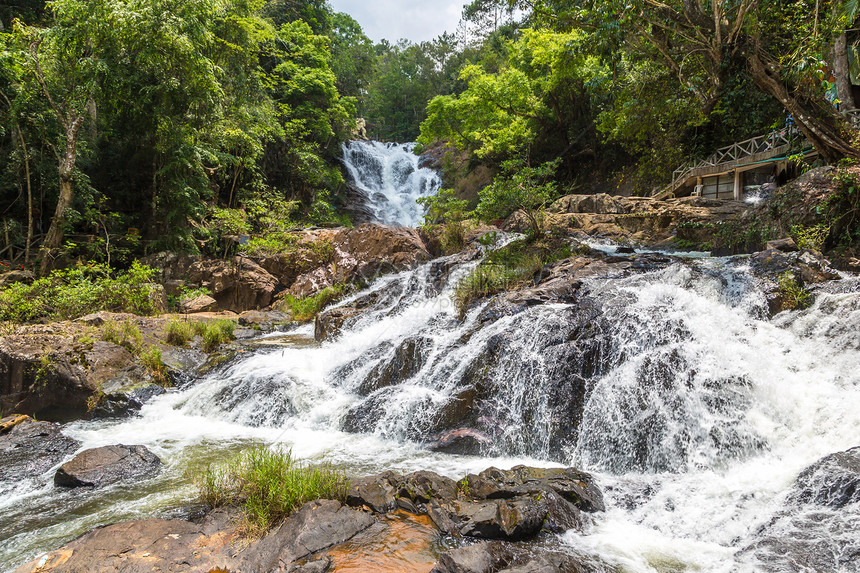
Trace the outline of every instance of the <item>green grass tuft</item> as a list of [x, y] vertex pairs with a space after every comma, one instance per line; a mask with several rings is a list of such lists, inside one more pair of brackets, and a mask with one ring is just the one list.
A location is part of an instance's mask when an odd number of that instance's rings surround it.
[[243, 513], [242, 531], [249, 536], [258, 536], [263, 534], [309, 501], [320, 499], [333, 499], [345, 502], [349, 483], [343, 472], [328, 465], [313, 466], [294, 462], [289, 450], [258, 447], [244, 451], [225, 465], [210, 465], [196, 481], [203, 501], [214, 508], [234, 503], [242, 505]]
[[327, 305], [341, 298], [347, 292], [347, 285], [339, 284], [338, 285], [328, 286], [315, 295], [301, 298], [288, 295], [283, 301], [282, 305], [288, 309], [294, 321], [303, 322], [314, 319]]
[[201, 347], [206, 353], [213, 352], [221, 345], [234, 339], [235, 322], [227, 319], [220, 319], [213, 321], [203, 321], [194, 323], [192, 327], [193, 333], [201, 337], [202, 341]]

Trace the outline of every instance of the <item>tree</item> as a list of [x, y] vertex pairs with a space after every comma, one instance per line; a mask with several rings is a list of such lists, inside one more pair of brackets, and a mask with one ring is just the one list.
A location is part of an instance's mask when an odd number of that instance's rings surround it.
[[824, 96], [825, 55], [834, 40], [846, 27], [843, 19], [828, 16], [825, 2], [806, 0], [790, 3], [773, 0], [740, 0], [736, 2], [703, 2], [699, 0], [609, 0], [538, 0], [535, 4], [535, 14], [539, 20], [561, 29], [579, 27], [599, 32], [604, 38], [625, 42], [629, 48], [657, 58], [677, 75], [681, 85], [696, 95], [704, 112], [708, 113], [724, 93], [728, 72], [736, 61], [741, 62], [759, 89], [779, 102], [792, 116], [796, 124], [825, 160], [832, 161], [844, 156], [860, 157], [860, 151], [851, 142], [846, 123]]
[[525, 154], [543, 161], [565, 156], [578, 146], [580, 152], [590, 149], [593, 155], [595, 105], [601, 98], [606, 82], [606, 71], [597, 58], [588, 54], [583, 42], [585, 35], [579, 32], [565, 33], [528, 29], [523, 31], [521, 37], [507, 45], [508, 61], [496, 74], [478, 65], [467, 65], [461, 72], [461, 78], [469, 85], [464, 92], [456, 96], [438, 96], [429, 103], [427, 120], [422, 124], [420, 142], [429, 143], [435, 139], [449, 140], [462, 149], [473, 151], [477, 157], [492, 162], [499, 162]]
[[78, 154], [78, 138], [85, 121], [95, 115], [95, 98], [105, 71], [101, 55], [106, 43], [110, 42], [109, 25], [105, 18], [105, 7], [102, 3], [92, 6], [78, 0], [56, 0], [52, 5], [56, 24], [50, 29], [42, 30], [18, 26], [19, 41], [29, 44], [30, 80], [36, 82], [61, 128], [60, 140], [56, 148], [58, 159], [59, 193], [56, 208], [40, 252], [40, 273], [44, 275], [50, 270], [52, 251], [61, 245], [65, 229], [67, 211], [74, 200], [73, 178]]
[[543, 209], [556, 195], [556, 183], [552, 180], [560, 160], [545, 163], [537, 167], [528, 166], [526, 161], [520, 158], [503, 162], [502, 173], [496, 177], [493, 183], [479, 193], [480, 200], [476, 212], [482, 221], [491, 222], [506, 218], [517, 211], [521, 211], [528, 220], [532, 238], [540, 238], [543, 234]]

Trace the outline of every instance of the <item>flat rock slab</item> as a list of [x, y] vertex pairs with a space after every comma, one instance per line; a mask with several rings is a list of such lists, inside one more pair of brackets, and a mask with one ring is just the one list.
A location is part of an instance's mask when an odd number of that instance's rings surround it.
[[[14, 573], [112, 573], [118, 571], [129, 573], [173, 572], [178, 573], [210, 573], [214, 571], [225, 571], [247, 573], [291, 572], [296, 570], [298, 560], [308, 559], [315, 552], [343, 543], [377, 522], [371, 514], [344, 507], [338, 501], [311, 501], [260, 540], [241, 539], [234, 530], [237, 515], [221, 510], [213, 511], [199, 523], [180, 520], [152, 519], [126, 522], [96, 529], [54, 551], [47, 553], [16, 569]], [[330, 561], [324, 557], [318, 562], [298, 570], [317, 573], [326, 570]]]
[[55, 486], [72, 487], [103, 487], [125, 479], [150, 477], [158, 473], [162, 464], [160, 459], [142, 445], [113, 445], [83, 451], [58, 469], [54, 477]]

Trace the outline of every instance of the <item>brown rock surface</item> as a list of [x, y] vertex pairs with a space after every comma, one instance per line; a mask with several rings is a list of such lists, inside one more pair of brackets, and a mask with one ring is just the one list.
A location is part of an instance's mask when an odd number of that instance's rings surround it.
[[201, 523], [178, 520], [153, 519], [127, 522], [96, 529], [60, 548], [17, 568], [15, 573], [76, 573], [81, 572], [96, 573], [122, 571], [126, 573], [149, 573], [153, 571], [169, 571], [179, 573], [209, 573], [213, 571], [269, 572], [292, 571], [297, 562], [327, 548], [343, 543], [376, 522], [376, 518], [367, 513], [350, 509], [335, 501], [315, 501], [307, 504], [278, 527], [259, 540], [239, 539], [233, 527], [236, 518], [222, 511], [211, 512]]

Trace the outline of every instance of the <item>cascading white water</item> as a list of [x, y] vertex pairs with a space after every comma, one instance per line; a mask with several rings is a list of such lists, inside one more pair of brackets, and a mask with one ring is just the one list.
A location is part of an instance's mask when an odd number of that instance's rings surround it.
[[399, 144], [374, 141], [351, 141], [342, 146], [343, 156], [342, 161], [354, 186], [364, 195], [365, 206], [372, 212], [376, 222], [387, 224], [414, 227], [423, 222], [424, 208], [415, 202], [419, 198], [435, 194], [442, 183], [436, 171], [419, 166], [419, 158], [413, 153], [414, 143]]
[[[763, 294], [745, 264], [712, 258], [672, 261], [631, 276], [620, 274], [585, 279], [577, 303], [510, 308], [481, 304], [460, 320], [450, 297], [456, 283], [478, 263], [448, 257], [383, 279], [340, 303], [344, 307], [360, 302], [365, 310], [332, 339], [316, 344], [310, 326], [300, 327], [183, 390], [156, 397], [135, 419], [71, 423], [65, 431], [88, 447], [117, 443], [144, 443], [166, 461], [166, 473], [148, 483], [114, 487], [96, 496], [58, 492], [40, 480], [19, 486], [0, 505], [0, 562], [13, 564], [101, 523], [152, 515], [194, 498], [187, 473], [250, 443], [282, 443], [292, 448], [296, 457], [339, 463], [355, 474], [430, 469], [454, 477], [490, 466], [571, 464], [596, 473], [610, 506], [585, 532], [562, 536], [573, 551], [594, 554], [617, 570], [634, 573], [690, 571], [721, 572], [856, 571], [851, 551], [858, 552], [860, 501], [838, 509], [793, 503], [794, 481], [803, 469], [822, 457], [860, 444], [860, 280], [852, 278], [819, 293], [812, 308], [767, 319]], [[456, 456], [427, 449], [443, 429], [461, 426], [481, 428], [495, 443], [480, 455]], [[768, 549], [769, 539], [806, 544], [833, 559], [825, 566], [796, 566], [795, 553]]]

